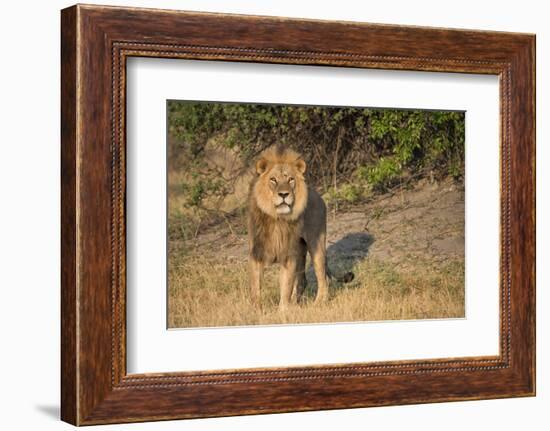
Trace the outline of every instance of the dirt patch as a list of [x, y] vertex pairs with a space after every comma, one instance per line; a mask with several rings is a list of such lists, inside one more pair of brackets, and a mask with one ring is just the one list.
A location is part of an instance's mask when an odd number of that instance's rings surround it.
[[[421, 182], [414, 189], [382, 197], [371, 203], [343, 214], [329, 216], [328, 231], [328, 245], [337, 244], [351, 232], [365, 232], [372, 242], [367, 250], [360, 248], [365, 254], [369, 254], [372, 258], [404, 267], [414, 266], [423, 263], [436, 263], [463, 257], [464, 253], [464, 191], [451, 182], [447, 181], [440, 183]], [[346, 254], [346, 248], [337, 247], [337, 254]], [[350, 242], [352, 252], [357, 253]]]
[[[404, 267], [418, 264], [419, 260], [423, 263], [437, 263], [452, 259], [459, 259], [464, 257], [464, 189], [450, 181], [435, 183], [422, 181], [412, 189], [382, 196], [373, 201], [334, 212], [330, 207], [327, 223], [327, 242], [329, 263], [342, 260], [356, 260], [364, 258], [368, 255], [376, 259]], [[247, 246], [246, 229], [242, 220], [236, 218], [206, 229], [187, 244], [189, 251], [195, 254], [207, 256], [214, 253], [217, 260], [228, 260], [247, 261]]]

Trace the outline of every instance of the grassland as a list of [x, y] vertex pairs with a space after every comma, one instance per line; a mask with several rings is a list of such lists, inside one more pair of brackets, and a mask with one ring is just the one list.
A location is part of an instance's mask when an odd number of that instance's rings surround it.
[[[208, 226], [202, 226], [191, 239], [169, 242], [169, 327], [208, 327], [242, 325], [312, 323], [441, 318], [464, 317], [464, 189], [450, 181], [431, 183], [424, 181], [409, 189], [381, 196], [370, 202], [330, 211], [328, 222], [328, 264], [334, 274], [351, 270], [355, 273], [355, 279], [349, 284], [332, 283], [330, 297], [326, 303], [317, 305], [313, 303], [316, 286], [315, 278], [310, 268], [307, 274], [308, 283], [306, 303], [294, 306], [283, 313], [278, 310], [277, 266], [267, 268], [260, 307], [256, 307], [250, 302], [248, 288], [246, 232], [242, 215]], [[181, 218], [181, 213], [174, 213], [170, 223], [177, 224]]]
[[275, 268], [268, 269], [262, 296], [262, 307], [257, 307], [250, 302], [247, 286], [247, 266], [243, 263], [223, 265], [193, 257], [183, 261], [171, 274], [170, 303], [170, 327], [191, 327], [274, 324], [368, 321], [464, 317], [464, 266], [458, 262], [451, 262], [435, 270], [400, 271], [387, 264], [366, 259], [354, 266], [355, 280], [347, 285], [332, 283], [331, 299], [323, 304], [313, 304], [314, 282], [310, 276], [310, 288], [306, 292], [308, 298], [307, 303], [293, 306], [284, 312], [278, 310], [278, 291]]

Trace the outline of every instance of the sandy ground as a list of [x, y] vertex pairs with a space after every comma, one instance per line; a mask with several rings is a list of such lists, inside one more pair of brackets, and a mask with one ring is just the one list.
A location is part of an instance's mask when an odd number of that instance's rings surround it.
[[[374, 259], [395, 265], [402, 269], [412, 268], [420, 263], [434, 265], [450, 260], [463, 259], [464, 253], [464, 189], [449, 181], [431, 184], [423, 180], [412, 189], [381, 196], [372, 202], [340, 209], [336, 212], [330, 208], [327, 223], [327, 242], [329, 267], [335, 265], [343, 270], [352, 266], [357, 261], [369, 256]], [[245, 262], [247, 258], [247, 247], [246, 232], [241, 220], [229, 220], [230, 228], [226, 222], [207, 229], [185, 245], [189, 253], [203, 255], [215, 254], [218, 261], [232, 261]]]

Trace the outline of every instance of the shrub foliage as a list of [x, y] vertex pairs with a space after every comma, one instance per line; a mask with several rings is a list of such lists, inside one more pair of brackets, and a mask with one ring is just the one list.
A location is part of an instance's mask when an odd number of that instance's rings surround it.
[[[319, 189], [328, 200], [355, 202], [367, 194], [384, 192], [405, 182], [428, 175], [432, 178], [450, 176], [461, 181], [464, 170], [464, 151], [465, 125], [464, 112], [346, 107], [273, 105], [168, 101], [168, 129], [174, 143], [171, 151], [184, 158], [190, 169], [204, 162], [206, 145], [213, 137], [237, 154], [245, 167], [263, 150], [274, 143], [283, 143], [302, 153], [308, 165], [308, 181]], [[194, 180], [182, 185], [189, 205], [199, 207], [203, 197], [231, 193], [230, 188], [219, 182], [215, 172], [193, 174]]]

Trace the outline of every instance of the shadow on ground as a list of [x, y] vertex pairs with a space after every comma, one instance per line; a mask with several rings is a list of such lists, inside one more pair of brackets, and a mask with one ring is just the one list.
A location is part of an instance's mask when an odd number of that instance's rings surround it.
[[35, 407], [37, 411], [41, 412], [44, 415], [52, 419], [60, 420], [60, 409], [58, 405], [36, 405]]
[[[369, 249], [375, 240], [373, 236], [364, 232], [355, 232], [347, 234], [339, 240], [329, 244], [327, 251], [327, 256], [328, 266], [332, 274], [337, 277], [341, 277], [345, 274], [352, 272], [355, 264], [367, 258]], [[305, 293], [306, 298], [311, 298], [315, 296], [317, 288], [317, 282], [313, 268], [310, 262], [306, 271], [307, 285]], [[349, 285], [333, 280], [331, 282], [331, 288], [338, 290], [346, 287]]]

